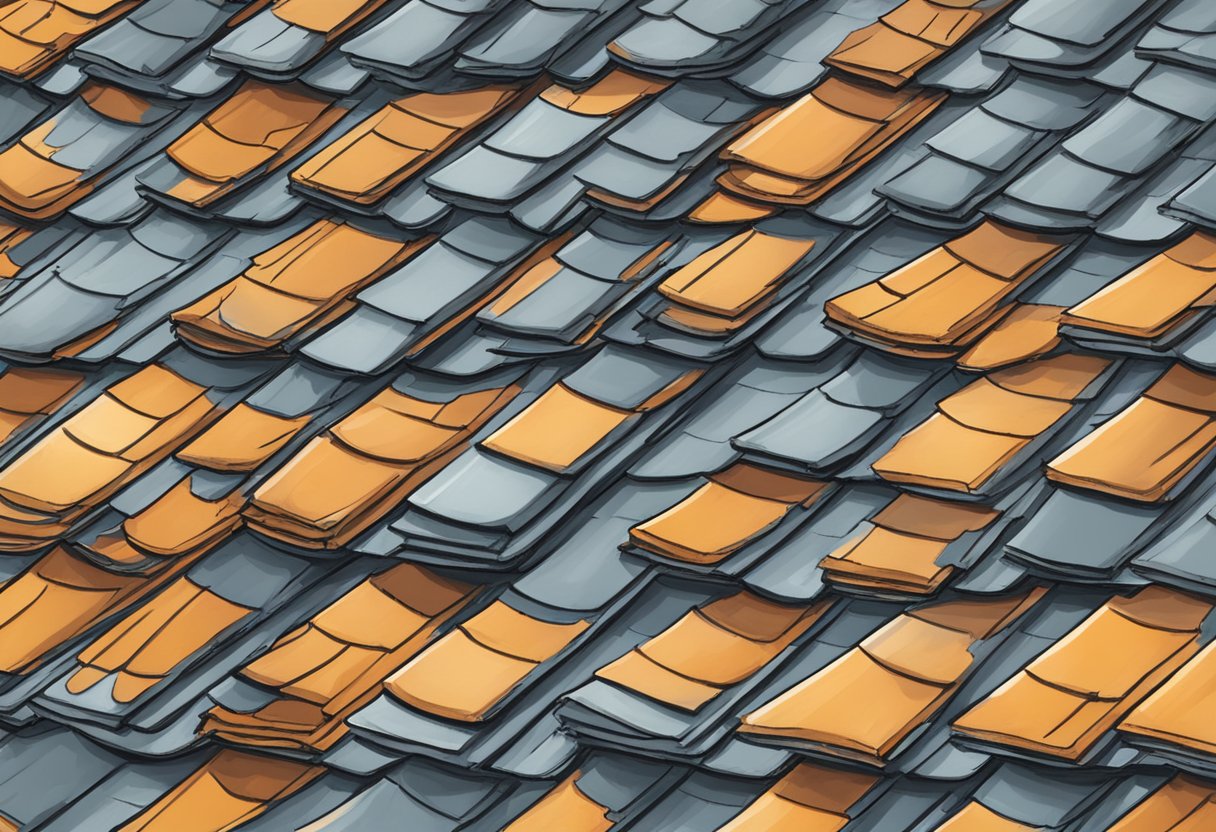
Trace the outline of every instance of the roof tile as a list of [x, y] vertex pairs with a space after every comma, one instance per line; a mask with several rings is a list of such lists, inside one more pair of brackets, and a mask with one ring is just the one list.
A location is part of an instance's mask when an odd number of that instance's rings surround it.
[[953, 722], [956, 730], [967, 736], [1067, 760], [1078, 760], [1109, 730], [1142, 699], [1198, 651], [1197, 639], [1199, 622], [1211, 609], [1210, 604], [1160, 587], [1149, 587], [1130, 599], [1114, 598], [988, 697]]

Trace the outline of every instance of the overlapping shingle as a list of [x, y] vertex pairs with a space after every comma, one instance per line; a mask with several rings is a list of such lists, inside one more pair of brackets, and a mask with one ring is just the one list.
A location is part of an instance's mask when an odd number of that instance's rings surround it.
[[723, 830], [1158, 832], [1207, 829], [1216, 800], [1216, 737], [1209, 726], [1216, 540], [1216, 247], [1216, 19], [1205, 0], [654, 0], [0, 0], [0, 749], [0, 829], [87, 830]]
[[38, 124], [0, 152], [0, 208], [19, 216], [38, 220], [54, 217], [90, 194], [102, 181], [131, 164], [129, 155], [143, 142], [150, 141], [173, 120], [175, 109], [173, 103], [150, 100], [115, 86], [88, 84], [63, 108]]
[[321, 95], [299, 84], [274, 85], [252, 80], [244, 83], [229, 97], [188, 131], [173, 142], [153, 167], [139, 175], [138, 180], [145, 189], [169, 200], [200, 208], [204, 208], [252, 179], [274, 170], [296, 156], [344, 115], [346, 108], [328, 96]]

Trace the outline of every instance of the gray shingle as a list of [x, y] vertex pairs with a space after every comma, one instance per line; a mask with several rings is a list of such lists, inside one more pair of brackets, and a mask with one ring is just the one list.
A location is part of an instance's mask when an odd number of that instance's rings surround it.
[[28, 88], [3, 81], [0, 87], [0, 142], [6, 143], [22, 133], [40, 116], [50, 108], [50, 103]]
[[478, 527], [516, 529], [534, 517], [544, 506], [543, 496], [552, 488], [556, 478], [551, 474], [506, 461], [475, 449], [470, 449], [410, 496], [409, 504], [437, 516], [456, 522]]
[[[736, 437], [733, 445], [746, 453], [776, 460], [815, 472], [825, 471], [846, 462], [880, 435], [891, 419], [908, 407], [941, 376], [945, 368], [935, 363], [882, 355], [868, 350], [839, 375], [808, 394], [772, 418]], [[816, 425], [816, 430], [807, 430], [806, 425]]]
[[589, 30], [596, 21], [624, 5], [624, 0], [606, 0], [577, 4], [536, 3], [526, 0], [516, 4], [508, 4], [505, 12], [461, 47], [455, 67], [461, 72], [501, 75], [521, 75], [541, 67], [558, 55], [572, 43], [572, 33]]
[[94, 786], [124, 762], [120, 756], [80, 737], [65, 728], [36, 726], [19, 733], [10, 734], [0, 742], [0, 748], [5, 764], [0, 767], [0, 802], [3, 806], [3, 816], [22, 826], [34, 827], [49, 819], [63, 807]]
[[1137, 51], [1148, 57], [1210, 71], [1216, 68], [1216, 10], [1202, 0], [1183, 0], [1174, 5], [1158, 18], [1156, 25], [1143, 36], [1137, 45]]
[[130, 763], [118, 769], [40, 827], [47, 832], [80, 832], [91, 828], [108, 829], [120, 827], [185, 778], [202, 764], [205, 755], [192, 754], [178, 759], [167, 760], [163, 759], [150, 763]]
[[537, 98], [529, 102], [505, 124], [484, 140], [484, 147], [515, 158], [545, 160], [559, 156], [584, 145], [597, 130], [610, 121], [610, 117], [584, 115], [564, 109]]
[[1117, 27], [1147, 5], [1141, 0], [1112, 0], [1100, 9], [1087, 6], [1063, 6], [1043, 0], [1027, 0], [1014, 12], [1009, 22], [1019, 28], [1057, 40], [1089, 46], [1096, 45], [1116, 31]]
[[[106, 70], [142, 86], [180, 67], [242, 7], [239, 3], [217, 2], [210, 0], [157, 0], [143, 5], [81, 44], [74, 53], [77, 58], [100, 65], [104, 76]], [[86, 71], [96, 71], [93, 66]]]
[[427, 185], [456, 199], [477, 200], [495, 203], [503, 203], [518, 199], [542, 182], [548, 170], [545, 161], [515, 158], [479, 145], [439, 168], [426, 178]]
[[1075, 819], [1099, 797], [1108, 783], [1102, 775], [1096, 775], [1067, 778], [1053, 771], [1047, 772], [1020, 765], [1004, 764], [975, 791], [974, 799], [997, 814], [1032, 827], [1057, 828]]
[[[627, 536], [629, 527], [644, 519], [647, 511], [659, 511], [685, 495], [686, 489], [660, 485], [645, 487], [635, 495], [618, 489], [611, 499], [541, 563], [513, 584], [513, 592], [552, 607], [575, 611], [590, 612], [600, 610], [621, 593], [649, 567], [641, 561], [621, 556], [616, 547]], [[640, 512], [633, 504], [645, 503]]]
[[488, 284], [497, 270], [484, 261], [465, 254], [440, 241], [414, 257], [406, 265], [360, 292], [357, 297], [362, 304], [394, 316], [404, 321], [423, 323], [441, 314], [460, 298], [471, 297]]
[[1184, 150], [1183, 155], [1149, 178], [1128, 198], [1108, 211], [1094, 227], [1096, 234], [1126, 242], [1139, 243], [1163, 243], [1181, 233], [1188, 225], [1184, 220], [1163, 212], [1164, 207], [1210, 165], [1206, 160], [1189, 158]]
[[451, 54], [451, 50], [468, 37], [493, 13], [505, 5], [501, 0], [453, 4], [423, 0], [410, 0], [386, 18], [365, 31], [346, 41], [341, 47], [355, 65], [369, 68], [384, 77], [406, 79], [420, 77], [436, 63]]
[[981, 104], [983, 110], [1006, 121], [1037, 130], [1060, 130], [1074, 127], [1081, 122], [1103, 96], [1103, 90], [1096, 85], [1067, 80], [1029, 76], [1017, 76], [1010, 85]]
[[1116, 173], [1109, 172], [1087, 165], [1058, 149], [1047, 156], [1004, 191], [1009, 200], [994, 204], [990, 214], [1015, 224], [1064, 228], [1078, 228], [1087, 225], [1089, 219], [1099, 216], [1133, 189], [1134, 182]]
[[650, 351], [620, 348], [610, 345], [602, 350], [563, 380], [563, 384], [578, 393], [614, 407], [625, 409], [636, 408], [685, 375], [693, 366], [687, 362]]
[[1074, 68], [1089, 68], [1093, 78], [1092, 65], [1109, 52], [1115, 56], [1116, 62], [1125, 57], [1136, 60], [1126, 39], [1166, 3], [1161, 0], [1116, 0], [1109, 6], [1064, 7], [1041, 0], [1033, 0], [1018, 7], [1009, 19], [1009, 23], [985, 42], [982, 48], [987, 54], [1004, 57], [1016, 63], [1047, 66], [1054, 73]]
[[1055, 491], [1008, 544], [1008, 555], [1037, 569], [1047, 569], [1053, 573], [1085, 578], [1109, 576], [1122, 566], [1134, 551], [1135, 542], [1161, 516], [1162, 508], [1155, 505], [1133, 505], [1102, 496], [1062, 488]]
[[155, 213], [132, 227], [99, 231], [23, 281], [0, 305], [0, 349], [14, 354], [45, 355], [130, 311], [171, 280], [180, 278], [193, 263], [220, 245], [231, 233], [218, 224], [200, 223]]
[[400, 358], [418, 331], [417, 325], [369, 306], [361, 306], [337, 324], [322, 331], [301, 347], [300, 354], [323, 365], [348, 372], [374, 374], [385, 370]]
[[704, 772], [695, 772], [677, 788], [641, 817], [639, 823], [641, 828], [684, 830], [688, 832], [710, 832], [720, 828], [759, 795], [762, 790], [759, 784], [745, 780], [719, 776]]
[[288, 76], [317, 56], [324, 47], [326, 39], [323, 33], [315, 32], [292, 24], [274, 15], [272, 10], [266, 9], [244, 22], [211, 48], [210, 55], [216, 60], [236, 66], [253, 73], [273, 78]]
[[1216, 116], [1216, 105], [1211, 94], [1211, 80], [1207, 73], [1163, 64], [1154, 64], [1147, 74], [1132, 88], [1132, 95], [1184, 117], [1206, 122]]
[[880, 194], [917, 210], [947, 215], [965, 215], [974, 209], [991, 179], [990, 174], [941, 155], [930, 154], [884, 184], [877, 190]]
[[1126, 176], [1141, 174], [1192, 133], [1198, 126], [1196, 122], [1167, 111], [1147, 105], [1130, 96], [1119, 101], [1095, 121], [1061, 144], [1064, 150], [1090, 165]]
[[412, 180], [384, 201], [381, 209], [384, 216], [396, 224], [407, 229], [421, 229], [436, 224], [453, 210], [451, 205], [435, 197], [431, 192], [423, 180]]
[[850, 33], [865, 26], [898, 5], [897, 0], [871, 0], [861, 3], [850, 0], [833, 0], [819, 5], [809, 14], [793, 22], [730, 77], [733, 82], [750, 93], [766, 98], [785, 99], [804, 92], [820, 79], [827, 70], [820, 64]]

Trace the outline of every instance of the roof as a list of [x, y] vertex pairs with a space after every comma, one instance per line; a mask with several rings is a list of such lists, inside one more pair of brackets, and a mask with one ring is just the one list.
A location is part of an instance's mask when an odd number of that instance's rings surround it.
[[0, 0], [0, 830], [484, 831], [1164, 832], [1216, 828], [1216, 565], [1216, 6], [1200, 0]]

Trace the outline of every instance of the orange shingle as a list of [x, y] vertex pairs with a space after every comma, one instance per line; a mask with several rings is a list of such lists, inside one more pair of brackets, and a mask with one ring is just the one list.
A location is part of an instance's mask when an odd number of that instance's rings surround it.
[[580, 620], [569, 623], [553, 623], [540, 620], [518, 611], [501, 601], [496, 602], [443, 637], [386, 680], [385, 689], [392, 695], [415, 708], [440, 717], [466, 722], [479, 722], [488, 717], [500, 702], [537, 667], [563, 650], [591, 625], [588, 621]]
[[967, 736], [1067, 760], [1078, 760], [1111, 728], [1142, 699], [1196, 653], [1200, 625], [1212, 608], [1211, 604], [1178, 591], [1152, 585], [1129, 598], [1114, 598], [988, 697], [955, 720], [954, 729]]
[[964, 535], [984, 528], [999, 516], [999, 512], [984, 507], [904, 494], [897, 498], [870, 521], [875, 527], [846, 543], [821, 561], [828, 580], [837, 584], [879, 587], [903, 593], [926, 595], [935, 592], [955, 570], [951, 565], [938, 565], [938, 559], [950, 544]]
[[[205, 390], [155, 363], [107, 389], [101, 396], [63, 422], [0, 471], [0, 539], [7, 548], [37, 548], [61, 534], [74, 520], [176, 449], [215, 417], [215, 408], [204, 395]], [[63, 471], [74, 471], [74, 477], [63, 477]]]
[[564, 472], [589, 453], [613, 431], [621, 426], [633, 415], [631, 411], [609, 406], [583, 396], [558, 382], [518, 415], [482, 442], [483, 447], [523, 462], [558, 472]]
[[10, 0], [0, 6], [0, 72], [22, 78], [33, 77], [46, 69], [83, 38], [139, 5], [140, 0], [101, 0], [85, 3], [56, 0]]
[[248, 608], [230, 602], [195, 584], [185, 577], [181, 577], [139, 609], [131, 613], [77, 655], [81, 666], [66, 680], [67, 689], [73, 693], [82, 693], [107, 677], [114, 675], [112, 697], [119, 703], [131, 702], [162, 681], [176, 666], [251, 612]]
[[889, 481], [970, 493], [980, 490], [1040, 434], [1049, 430], [1072, 410], [1073, 400], [1109, 366], [1109, 361], [1098, 357], [1064, 354], [987, 375], [938, 403], [938, 412], [899, 439], [872, 467], [877, 474]]
[[811, 746], [823, 753], [881, 766], [905, 738], [932, 716], [948, 701], [973, 663], [973, 644], [1005, 627], [1042, 597], [1042, 589], [1018, 596], [970, 602], [947, 602], [913, 610], [895, 619], [823, 669], [742, 718], [739, 731], [772, 740], [788, 740]]
[[194, 495], [186, 478], [146, 508], [124, 521], [123, 530], [129, 542], [140, 550], [161, 557], [169, 557], [210, 548], [236, 530], [240, 524], [240, 511], [245, 499], [237, 492], [215, 500], [207, 500]]
[[1061, 241], [987, 221], [975, 229], [878, 280], [830, 300], [824, 308], [829, 318], [885, 348], [925, 350], [948, 354], [971, 346], [1001, 318], [1001, 308], [1011, 294], [1063, 249]]
[[1179, 774], [1159, 788], [1109, 828], [1106, 832], [1199, 832], [1216, 822], [1216, 790], [1210, 783]]
[[132, 820], [118, 828], [117, 832], [180, 832], [191, 829], [232, 830], [264, 813], [274, 801], [281, 800], [298, 791], [326, 771], [323, 767], [283, 759], [260, 756], [242, 751], [226, 749], [219, 752], [186, 779], [151, 805]]
[[346, 733], [344, 718], [377, 694], [384, 678], [416, 654], [434, 636], [435, 630], [463, 607], [475, 594], [473, 587], [441, 577], [414, 564], [400, 564], [357, 585], [300, 628], [283, 636], [264, 654], [247, 663], [239, 674], [276, 692], [274, 701], [250, 713], [238, 713], [217, 705], [208, 714], [202, 730], [241, 744], [304, 748], [320, 750], [331, 746]]
[[547, 832], [558, 829], [574, 832], [606, 832], [615, 826], [615, 821], [608, 818], [609, 809], [597, 803], [577, 787], [577, 781], [581, 772], [576, 771], [556, 786], [537, 803], [505, 828], [503, 832]]
[[241, 402], [179, 452], [176, 456], [183, 461], [203, 468], [229, 472], [245, 472], [253, 470], [280, 450], [311, 421], [311, 417], [307, 415], [294, 418], [287, 418], [264, 412]]
[[278, 348], [285, 341], [322, 324], [350, 308], [347, 297], [402, 263], [429, 241], [403, 241], [378, 236], [351, 225], [322, 219], [289, 239], [254, 257], [252, 266], [228, 283], [171, 316], [179, 335], [206, 348], [227, 353], [250, 353]]
[[271, 7], [272, 14], [286, 22], [325, 35], [327, 41], [332, 40], [374, 12], [384, 4], [384, 0], [275, 0]]
[[41, 369], [12, 367], [0, 375], [0, 445], [24, 428], [39, 421], [45, 416], [52, 414], [68, 400], [83, 385], [84, 377], [76, 373], [53, 369]]
[[975, 9], [981, 0], [906, 0], [874, 23], [852, 33], [825, 59], [825, 63], [840, 70], [897, 88], [909, 81], [918, 71], [949, 51], [992, 16], [1011, 2], [986, 3], [982, 9]]
[[338, 548], [354, 537], [460, 451], [468, 437], [518, 392], [518, 388], [492, 389], [463, 395], [446, 404], [429, 403], [397, 392], [390, 387], [303, 447], [256, 490], [244, 515], [252, 528], [263, 534], [309, 548]]
[[185, 175], [167, 194], [197, 207], [205, 207], [229, 193], [242, 179], [258, 171], [271, 171], [290, 160], [318, 138], [345, 114], [346, 108], [300, 84], [270, 84], [250, 79], [167, 149], [167, 155], [183, 169]]
[[832, 604], [826, 601], [809, 607], [778, 604], [748, 592], [741, 592], [690, 612], [662, 633], [597, 671], [597, 676], [678, 709], [696, 712], [728, 686], [739, 683], [757, 672], [811, 627]]
[[33, 234], [33, 230], [17, 225], [0, 221], [0, 280], [8, 280], [18, 275], [22, 267], [13, 261], [10, 252], [19, 244], [27, 239]]
[[658, 287], [658, 292], [680, 306], [710, 315], [731, 319], [742, 317], [755, 305], [771, 295], [794, 266], [812, 250], [815, 241], [785, 238], [753, 229], [742, 233], [707, 251], [663, 280]]
[[1047, 476], [1059, 482], [1143, 502], [1154, 502], [1162, 499], [1216, 447], [1216, 377], [1176, 364], [1139, 398], [1126, 408], [1052, 461], [1046, 469]]
[[1211, 708], [1216, 701], [1216, 650], [1213, 645], [1208, 645], [1150, 696], [1132, 710], [1119, 725], [1119, 730], [1198, 753], [1216, 756], [1216, 730], [1210, 718]]
[[576, 90], [558, 85], [551, 86], [541, 93], [540, 97], [549, 103], [573, 113], [590, 116], [611, 116], [619, 114], [643, 99], [659, 93], [670, 85], [669, 81], [647, 78], [622, 69], [615, 69], [586, 89]]
[[746, 200], [726, 192], [716, 191], [690, 211], [687, 218], [690, 222], [708, 224], [725, 224], [757, 221], [772, 215], [778, 210], [774, 207]]
[[1202, 307], [1210, 306], [1216, 298], [1216, 236], [1196, 231], [1187, 239], [1154, 257], [1067, 311], [1062, 319], [1065, 324], [1137, 338], [1150, 339], [1159, 336], [1192, 317]]
[[879, 783], [879, 778], [869, 774], [832, 768], [814, 763], [801, 763], [722, 828], [718, 832], [839, 832], [850, 820], [847, 811]]
[[711, 476], [708, 482], [687, 498], [666, 511], [630, 529], [630, 543], [661, 556], [697, 563], [712, 564], [722, 560], [771, 530], [795, 507], [813, 504], [826, 486], [824, 482], [797, 477], [745, 464], [737, 464], [724, 472]]
[[511, 103], [520, 92], [516, 87], [490, 86], [468, 91], [444, 94], [422, 93], [393, 101], [319, 152], [292, 173], [292, 181], [300, 186], [322, 192], [334, 198], [365, 205], [377, 202], [460, 139], [466, 133]]
[[1029, 826], [1005, 817], [993, 811], [977, 801], [971, 801], [937, 828], [936, 832], [1035, 832], [1043, 827]]
[[991, 371], [1046, 355], [1060, 345], [1059, 326], [1063, 309], [1056, 306], [1032, 304], [1013, 304], [1012, 308], [989, 330], [978, 339], [956, 362], [960, 369], [974, 371]]
[[898, 91], [875, 89], [843, 78], [829, 77], [800, 99], [764, 121], [730, 144], [721, 155], [733, 164], [718, 180], [723, 187], [747, 199], [780, 204], [806, 205], [825, 195], [927, 116], [946, 99], [944, 94], [910, 88]]
[[22, 674], [38, 666], [50, 652], [79, 635], [103, 619], [132, 605], [153, 591], [176, 572], [187, 565], [190, 559], [182, 559], [174, 570], [167, 570], [152, 579], [141, 575], [109, 572], [76, 557], [61, 547], [56, 547], [33, 564], [27, 571], [0, 589], [0, 672]]

